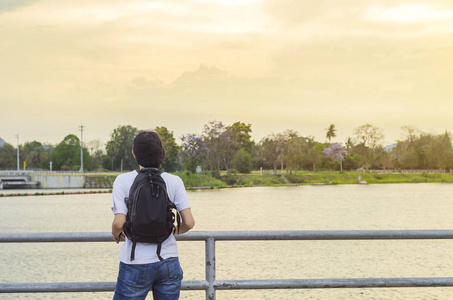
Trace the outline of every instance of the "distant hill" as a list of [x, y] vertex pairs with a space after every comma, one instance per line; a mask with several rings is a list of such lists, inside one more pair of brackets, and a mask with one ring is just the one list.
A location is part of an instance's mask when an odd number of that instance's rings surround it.
[[6, 144], [7, 144], [1, 137], [0, 139], [0, 148], [4, 146]]

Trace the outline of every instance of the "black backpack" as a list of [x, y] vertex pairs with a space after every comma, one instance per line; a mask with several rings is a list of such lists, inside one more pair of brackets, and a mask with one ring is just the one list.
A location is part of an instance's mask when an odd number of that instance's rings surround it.
[[161, 176], [162, 171], [154, 168], [144, 168], [139, 170], [137, 175], [129, 191], [129, 197], [125, 198], [128, 211], [123, 229], [126, 236], [132, 241], [133, 245], [131, 253], [131, 262], [135, 257], [135, 250], [137, 242], [142, 243], [154, 243], [158, 245], [156, 253], [161, 262], [163, 259], [160, 255], [162, 243], [171, 235], [175, 227], [174, 222], [176, 217], [179, 229], [180, 223], [180, 217], [179, 212], [172, 212], [176, 207], [174, 203], [170, 200], [168, 196], [165, 182]]

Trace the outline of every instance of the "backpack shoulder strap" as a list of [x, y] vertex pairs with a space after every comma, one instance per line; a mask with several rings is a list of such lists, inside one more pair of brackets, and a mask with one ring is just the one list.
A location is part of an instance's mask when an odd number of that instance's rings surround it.
[[162, 242], [158, 243], [157, 246], [156, 253], [160, 261], [161, 261], [165, 260], [161, 257], [161, 254], [160, 256], [161, 250]]
[[130, 261], [134, 261], [135, 259], [135, 250], [137, 242], [135, 240], [132, 245], [132, 247]]
[[139, 183], [143, 177], [144, 176], [146, 176], [146, 174], [145, 174], [139, 170], [137, 170], [137, 174], [138, 173], [134, 179], [134, 180], [129, 190], [128, 198], [127, 196], [124, 200], [126, 204], [126, 205], [132, 201], [132, 194], [134, 190], [135, 192], [136, 187]]

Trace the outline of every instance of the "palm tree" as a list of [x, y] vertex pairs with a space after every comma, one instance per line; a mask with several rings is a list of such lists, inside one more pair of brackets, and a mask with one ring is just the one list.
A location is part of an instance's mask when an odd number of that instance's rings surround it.
[[346, 145], [346, 149], [349, 154], [349, 148], [350, 150], [353, 146], [354, 148], [353, 139], [351, 137], [348, 137], [345, 144]]
[[332, 124], [325, 130], [327, 131], [326, 135], [326, 139], [330, 141], [332, 138], [336, 137], [336, 129], [334, 124]]

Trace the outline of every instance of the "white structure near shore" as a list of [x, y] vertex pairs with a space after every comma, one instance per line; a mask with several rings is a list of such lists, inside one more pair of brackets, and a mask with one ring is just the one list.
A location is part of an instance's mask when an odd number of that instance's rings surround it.
[[18, 188], [37, 187], [46, 189], [61, 188], [83, 188], [85, 183], [85, 176], [83, 173], [67, 172], [44, 172], [22, 171], [4, 171], [0, 173], [0, 189], [9, 188]]

